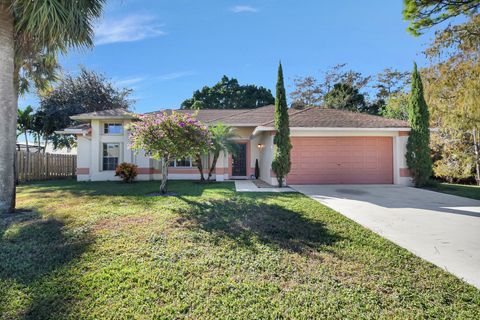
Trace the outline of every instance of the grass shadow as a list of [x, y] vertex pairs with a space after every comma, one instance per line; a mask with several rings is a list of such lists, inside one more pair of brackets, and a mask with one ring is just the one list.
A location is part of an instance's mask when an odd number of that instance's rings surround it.
[[63, 221], [53, 218], [44, 219], [35, 212], [28, 212], [5, 215], [0, 215], [0, 289], [5, 293], [6, 297], [0, 299], [1, 304], [8, 303], [8, 299], [17, 290], [27, 293], [29, 298], [27, 304], [20, 314], [15, 316], [19, 318], [40, 319], [52, 314], [66, 315], [71, 306], [71, 291], [64, 286], [68, 285], [70, 287], [75, 286], [74, 281], [66, 283], [59, 274], [68, 273], [75, 260], [86, 251], [91, 241], [89, 233], [83, 230], [77, 231], [65, 228]]
[[181, 210], [182, 219], [181, 223], [191, 223], [195, 226], [214, 234], [230, 238], [239, 245], [255, 250], [254, 242], [260, 242], [280, 249], [303, 254], [308, 254], [329, 246], [342, 239], [339, 235], [333, 233], [326, 228], [324, 224], [318, 221], [304, 217], [300, 213], [286, 209], [278, 205], [262, 203], [248, 198], [239, 198], [228, 200], [209, 199], [201, 202], [180, 196], [179, 198], [190, 205], [187, 209]]

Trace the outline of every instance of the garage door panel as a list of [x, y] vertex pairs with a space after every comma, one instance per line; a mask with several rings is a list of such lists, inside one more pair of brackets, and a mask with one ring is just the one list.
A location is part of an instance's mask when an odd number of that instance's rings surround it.
[[292, 167], [287, 179], [288, 184], [328, 184], [357, 183], [361, 184], [384, 183], [393, 184], [393, 150], [391, 137], [292, 137]]

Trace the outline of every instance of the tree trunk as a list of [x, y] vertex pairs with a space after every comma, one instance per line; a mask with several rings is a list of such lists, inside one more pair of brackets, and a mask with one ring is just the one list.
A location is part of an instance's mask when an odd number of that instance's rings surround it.
[[17, 111], [17, 94], [15, 88], [14, 42], [14, 23], [12, 15], [7, 4], [3, 0], [0, 4], [0, 115], [0, 196], [0, 213], [4, 213], [13, 212], [15, 205], [15, 180], [14, 176]]
[[277, 181], [280, 188], [284, 187], [283, 186], [283, 177], [281, 177], [277, 176]]
[[162, 158], [162, 178], [160, 186], [160, 193], [163, 194], [167, 193], [167, 189], [168, 171], [169, 162], [166, 156], [163, 160]]
[[41, 153], [41, 140], [40, 142], [41, 137], [39, 133], [37, 136], [38, 151], [36, 152]]
[[216, 165], [219, 155], [219, 153], [215, 153], [213, 159], [212, 164], [209, 171], [207, 181], [210, 181], [211, 177], [212, 176], [214, 171], [215, 171]]
[[45, 136], [44, 146], [43, 153], [44, 154], [46, 153], [46, 149], [48, 144], [48, 138], [49, 137]]
[[477, 184], [478, 185], [480, 185], [480, 159], [479, 140], [477, 136], [478, 131], [475, 129], [472, 130], [474, 147], [475, 161], [476, 174], [475, 176]]
[[29, 148], [28, 137], [27, 131], [24, 132], [25, 140], [27, 154], [29, 152]]
[[205, 178], [203, 172], [202, 157], [201, 155], [197, 155], [197, 167], [200, 173], [200, 181], [203, 182], [205, 181]]

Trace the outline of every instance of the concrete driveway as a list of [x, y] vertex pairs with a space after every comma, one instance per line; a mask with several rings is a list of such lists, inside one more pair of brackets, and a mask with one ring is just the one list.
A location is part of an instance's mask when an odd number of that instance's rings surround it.
[[480, 289], [480, 201], [415, 188], [387, 185], [294, 185], [290, 187], [324, 204], [430, 262], [446, 270]]

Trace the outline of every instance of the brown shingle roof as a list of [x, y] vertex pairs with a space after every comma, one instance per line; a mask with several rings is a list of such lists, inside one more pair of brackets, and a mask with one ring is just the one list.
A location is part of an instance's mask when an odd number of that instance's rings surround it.
[[[317, 107], [313, 107], [302, 110], [289, 109], [290, 119], [290, 127], [311, 127], [334, 128], [408, 128], [409, 124], [405, 121], [385, 118], [377, 116], [343, 110], [331, 109]], [[192, 114], [197, 113], [197, 119], [207, 124], [211, 124], [219, 122], [234, 126], [273, 126], [274, 112], [274, 105], [270, 105], [253, 109], [212, 109], [190, 110], [180, 109], [176, 110], [170, 109], [160, 110], [152, 113], [158, 113], [165, 112], [170, 115], [173, 111]], [[114, 109], [77, 115], [70, 117], [75, 120], [85, 120], [94, 118], [105, 119], [132, 119], [134, 115], [123, 109]]]
[[272, 105], [262, 107], [253, 109], [211, 109], [191, 110], [183, 109], [175, 110], [169, 109], [161, 110], [151, 113], [160, 113], [165, 112], [170, 115], [173, 112], [186, 113], [193, 114], [197, 112], [196, 118], [204, 123], [209, 124], [220, 122], [230, 125], [239, 126], [257, 126], [273, 119], [274, 111], [274, 106]]
[[60, 134], [73, 134], [84, 133], [88, 133], [91, 128], [91, 127], [90, 123], [83, 123], [81, 124], [80, 124], [68, 127], [64, 129], [55, 131], [55, 133]]
[[79, 120], [102, 119], [131, 119], [133, 118], [133, 114], [127, 110], [118, 108], [119, 109], [113, 109], [93, 112], [89, 113], [85, 113], [72, 116], [70, 118], [74, 120]]
[[90, 123], [84, 123], [80, 124], [68, 127], [63, 130], [89, 130], [91, 127]]
[[[367, 114], [335, 109], [330, 109], [317, 107], [313, 107], [302, 110], [297, 110], [289, 109], [289, 121], [290, 127], [311, 127], [334, 128], [408, 128], [409, 124], [405, 121], [385, 118], [380, 116], [376, 116]], [[273, 120], [263, 124], [263, 126], [273, 126]]]
[[193, 114], [197, 113], [196, 118], [200, 121], [206, 123], [210, 123], [215, 121], [219, 119], [226, 118], [242, 113], [246, 112], [247, 110], [232, 109], [228, 110], [224, 109], [204, 109], [200, 110], [180, 109], [166, 109], [148, 113], [149, 114], [164, 113], [171, 114], [172, 112]]

